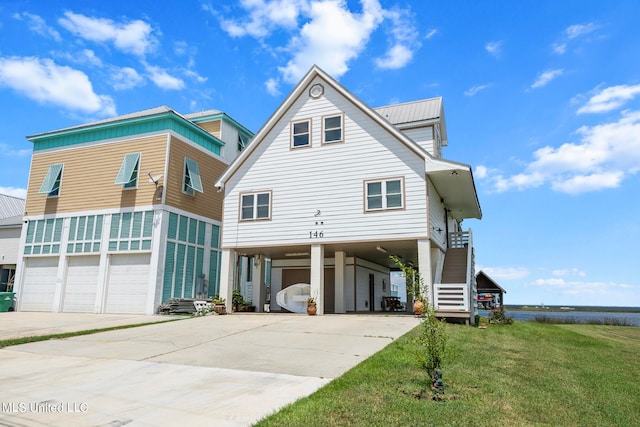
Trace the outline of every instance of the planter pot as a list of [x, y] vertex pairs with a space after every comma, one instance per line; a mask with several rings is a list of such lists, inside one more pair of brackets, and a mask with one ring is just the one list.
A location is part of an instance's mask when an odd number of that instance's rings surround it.
[[221, 314], [226, 314], [226, 305], [224, 304], [215, 304], [214, 307], [214, 311], [218, 314], [223, 315]]
[[424, 306], [425, 306], [423, 302], [419, 300], [416, 300], [414, 303], [413, 308], [414, 314], [418, 315], [422, 315], [424, 310]]
[[317, 311], [317, 308], [316, 303], [308, 303], [307, 308], [307, 314], [310, 315], [316, 315]]

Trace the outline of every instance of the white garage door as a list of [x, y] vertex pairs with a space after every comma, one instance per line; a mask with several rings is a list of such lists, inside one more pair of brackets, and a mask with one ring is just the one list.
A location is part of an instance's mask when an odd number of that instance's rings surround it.
[[58, 257], [43, 257], [26, 258], [24, 275], [21, 293], [18, 297], [19, 301], [19, 309], [23, 311], [44, 311], [51, 312], [53, 308], [58, 262]]
[[131, 254], [129, 255], [111, 255], [110, 262], [109, 277], [107, 287], [107, 292], [105, 312], [110, 313], [135, 314], [145, 314], [149, 285], [149, 274], [150, 254]]
[[68, 263], [62, 312], [92, 313], [96, 312], [95, 307], [99, 262], [99, 256], [76, 256], [68, 258]]

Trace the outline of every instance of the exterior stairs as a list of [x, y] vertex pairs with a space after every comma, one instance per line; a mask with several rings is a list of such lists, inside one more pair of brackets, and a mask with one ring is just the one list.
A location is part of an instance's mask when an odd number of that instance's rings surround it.
[[468, 248], [450, 248], [446, 251], [443, 268], [441, 283], [466, 283], [467, 263], [467, 258]]

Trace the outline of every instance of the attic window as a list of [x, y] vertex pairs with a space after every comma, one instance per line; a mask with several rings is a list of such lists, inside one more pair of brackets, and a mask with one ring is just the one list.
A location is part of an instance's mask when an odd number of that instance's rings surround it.
[[323, 143], [328, 143], [343, 142], [343, 113], [338, 115], [328, 116], [323, 118]]
[[60, 190], [63, 167], [63, 164], [53, 164], [52, 166], [51, 164], [39, 191], [40, 194], [47, 194], [48, 197], [55, 197], [59, 195], [59, 190]]
[[291, 123], [292, 142], [291, 144], [292, 148], [306, 147], [311, 145], [311, 119], [299, 121]]
[[238, 135], [238, 151], [242, 151], [246, 146], [248, 141], [248, 137], [240, 133]]
[[120, 184], [123, 185], [123, 189], [136, 188], [137, 186], [139, 171], [139, 167], [140, 153], [131, 153], [125, 155], [118, 174], [115, 181], [116, 185]]
[[194, 191], [199, 191], [197, 192], [203, 193], [203, 189], [201, 179], [197, 162], [189, 158], [185, 157], [185, 168], [183, 182], [183, 192], [190, 195], [194, 195]]

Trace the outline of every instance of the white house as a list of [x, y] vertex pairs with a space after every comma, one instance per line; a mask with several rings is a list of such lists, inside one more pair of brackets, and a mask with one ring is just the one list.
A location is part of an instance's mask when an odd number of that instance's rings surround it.
[[7, 195], [0, 194], [0, 292], [11, 291], [13, 287], [17, 261], [19, 256], [19, 248], [20, 236], [25, 206], [25, 199]]
[[261, 308], [261, 302], [268, 302], [272, 311], [280, 309], [275, 302], [275, 294], [283, 288], [299, 282], [311, 283], [311, 293], [318, 301], [318, 314], [382, 310], [382, 297], [391, 296], [390, 270], [394, 267], [389, 255], [395, 255], [419, 268], [430, 290], [428, 297], [444, 316], [471, 319], [474, 308], [473, 246], [470, 232], [461, 230], [461, 221], [466, 218], [482, 218], [470, 165], [441, 159], [442, 147], [448, 145], [442, 98], [436, 98], [372, 109], [314, 65], [254, 137], [247, 147], [219, 178], [216, 185], [224, 194], [220, 294], [230, 302], [233, 288], [238, 286], [236, 278], [241, 276], [238, 259], [253, 259], [252, 288], [254, 304]]

